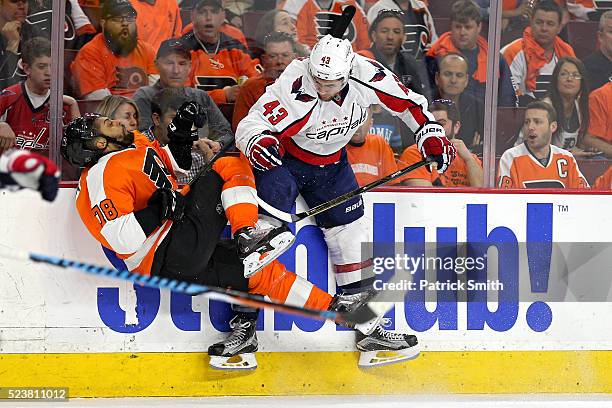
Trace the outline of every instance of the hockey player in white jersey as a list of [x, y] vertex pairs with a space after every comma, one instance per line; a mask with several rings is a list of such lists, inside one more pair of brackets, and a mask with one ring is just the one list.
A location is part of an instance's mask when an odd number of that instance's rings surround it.
[[[349, 42], [327, 34], [315, 45], [309, 58], [292, 62], [275, 83], [267, 87], [266, 91], [236, 128], [236, 144], [254, 166], [259, 198], [282, 211], [289, 212], [299, 193], [311, 208], [358, 188], [344, 148], [361, 124], [366, 121], [368, 106], [378, 104], [400, 119], [415, 133], [417, 145], [422, 154], [435, 162], [439, 172], [445, 172], [457, 152], [445, 136], [443, 128], [427, 110], [427, 102], [424, 97], [407, 89], [395, 75], [377, 62], [354, 53]], [[371, 241], [369, 228], [361, 219], [364, 213], [361, 196], [356, 197], [315, 217], [318, 226], [322, 229], [334, 268], [337, 285], [344, 294], [354, 294], [356, 299], [366, 297], [371, 293], [374, 277], [371, 273], [372, 259], [361, 259], [361, 243]], [[360, 366], [368, 366], [399, 361], [415, 357], [419, 353], [416, 335], [389, 333], [378, 323], [364, 328], [357, 328], [357, 348], [361, 351]], [[394, 351], [394, 356], [380, 359], [375, 356], [378, 351]]]

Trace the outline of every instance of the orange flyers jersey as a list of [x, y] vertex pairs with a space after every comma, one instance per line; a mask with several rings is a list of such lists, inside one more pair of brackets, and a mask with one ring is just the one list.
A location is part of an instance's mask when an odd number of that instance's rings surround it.
[[612, 190], [612, 166], [609, 166], [607, 171], [596, 179], [595, 182], [594, 187], [595, 189]]
[[[470, 185], [467, 169], [467, 166], [465, 160], [457, 155], [453, 161], [448, 169], [443, 173], [438, 175], [443, 186], [448, 187], [469, 187]], [[472, 153], [472, 156], [477, 163], [482, 169], [482, 162], [476, 155]]]
[[[418, 149], [415, 143], [404, 150], [398, 162], [398, 168], [403, 168], [423, 160], [423, 156]], [[438, 173], [434, 170], [430, 172], [423, 166], [407, 174], [398, 180], [401, 181], [412, 179], [421, 179], [429, 181], [433, 184], [438, 178]]]
[[77, 210], [82, 221], [92, 236], [105, 247], [115, 252], [119, 258], [123, 260], [129, 270], [146, 275], [150, 274], [151, 267], [155, 251], [167, 233], [171, 225], [171, 221], [166, 221], [148, 237], [144, 233], [133, 212], [145, 208], [153, 192], [162, 187], [177, 189], [176, 177], [174, 173], [178, 168], [167, 148], [162, 148], [157, 141], [151, 142], [142, 134], [136, 130], [134, 147], [105, 155], [92, 167], [84, 170], [80, 178], [76, 202]]
[[589, 188], [588, 183], [580, 171], [573, 155], [568, 151], [552, 145], [549, 159], [546, 166], [540, 163], [529, 151], [525, 144], [521, 144], [504, 152], [499, 162], [498, 187], [503, 188]]
[[612, 105], [612, 82], [608, 82], [607, 84], [593, 91], [589, 96], [589, 110], [590, 116], [588, 133], [589, 133], [610, 143], [612, 143], [612, 118], [610, 118], [610, 114]]
[[134, 0], [131, 3], [137, 13], [137, 19], [136, 21], [139, 38], [143, 39], [151, 45], [154, 50], [158, 50], [161, 42], [169, 38], [173, 38], [180, 37], [182, 28], [182, 21], [179, 8], [176, 0], [155, 0], [154, 4], [140, 0]]
[[103, 34], [100, 33], [84, 46], [78, 53], [70, 68], [78, 88], [79, 96], [84, 96], [99, 89], [109, 89], [112, 94], [131, 97], [136, 90], [143, 86], [149, 85], [149, 75], [158, 73], [154, 63], [155, 52], [149, 44], [139, 40], [135, 49], [127, 57], [120, 57], [113, 54], [106, 44]]
[[[385, 140], [380, 135], [368, 134], [363, 145], [359, 146], [355, 146], [350, 143], [346, 146], [348, 160], [356, 177], [359, 186], [365, 185], [397, 171], [397, 165], [392, 150]], [[390, 185], [398, 183], [391, 181]]]
[[248, 78], [258, 75], [259, 60], [251, 58], [247, 50], [239, 41], [224, 34], [220, 34], [220, 38], [219, 49], [213, 54], [209, 55], [206, 51], [199, 49], [192, 52], [192, 62], [191, 81], [194, 87], [207, 91], [215, 103], [219, 104], [227, 102], [223, 88], [227, 86], [233, 86], [241, 83]]
[[370, 43], [367, 20], [363, 9], [357, 4], [355, 0], [333, 0], [329, 9], [322, 9], [315, 0], [284, 0], [279, 3], [278, 8], [287, 11], [296, 21], [297, 36], [300, 43], [313, 47], [319, 39], [325, 35], [337, 17], [341, 15], [344, 7], [350, 5], [355, 6], [357, 10], [349, 27], [345, 36], [353, 45], [353, 49], [356, 51], [369, 48]]

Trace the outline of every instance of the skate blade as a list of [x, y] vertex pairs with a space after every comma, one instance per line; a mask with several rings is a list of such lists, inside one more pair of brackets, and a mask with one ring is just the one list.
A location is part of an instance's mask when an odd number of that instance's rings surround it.
[[358, 364], [359, 368], [369, 368], [393, 364], [403, 361], [415, 359], [420, 353], [420, 349], [418, 345], [407, 349], [395, 351], [375, 351], [361, 352]]
[[254, 353], [244, 353], [234, 356], [230, 357], [218, 356], [210, 356], [210, 360], [209, 363], [211, 367], [215, 369], [226, 370], [252, 370], [257, 368], [257, 361]]
[[261, 255], [259, 252], [253, 252], [243, 260], [245, 278], [249, 278], [273, 261], [289, 249], [295, 240], [295, 237], [289, 230], [278, 235], [271, 240], [270, 245], [275, 248]]

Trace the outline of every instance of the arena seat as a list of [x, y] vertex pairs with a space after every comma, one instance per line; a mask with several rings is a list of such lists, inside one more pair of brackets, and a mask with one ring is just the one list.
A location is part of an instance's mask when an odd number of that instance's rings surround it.
[[182, 9], [181, 7], [180, 12], [182, 23], [182, 27], [186, 27], [187, 25], [191, 23], [191, 14], [192, 10], [191, 8], [187, 9], [188, 8]]
[[230, 124], [232, 123], [233, 113], [235, 104], [233, 103], [221, 103], [223, 104], [218, 104], [219, 109]]
[[451, 14], [452, 5], [455, 1], [441, 0], [430, 0], [428, 7], [432, 17], [437, 18], [449, 18]]
[[575, 52], [577, 57], [582, 60], [597, 49], [597, 40], [598, 22], [570, 21], [567, 25], [568, 40]]
[[500, 156], [506, 150], [514, 146], [514, 143], [518, 135], [524, 119], [525, 110], [524, 108], [504, 107], [498, 107], [497, 109], [496, 156]]
[[582, 159], [578, 158], [577, 163], [580, 170], [584, 176], [587, 180], [590, 186], [594, 185], [596, 178], [603, 174], [607, 170], [610, 165], [610, 160], [604, 159]]
[[101, 32], [100, 24], [101, 14], [101, 7], [97, 6], [81, 6], [84, 12], [87, 16], [92, 24], [98, 32]]
[[257, 30], [257, 26], [260, 20], [267, 11], [250, 11], [246, 12], [242, 15], [242, 19], [243, 25], [242, 30], [247, 40], [254, 40], [256, 31]]

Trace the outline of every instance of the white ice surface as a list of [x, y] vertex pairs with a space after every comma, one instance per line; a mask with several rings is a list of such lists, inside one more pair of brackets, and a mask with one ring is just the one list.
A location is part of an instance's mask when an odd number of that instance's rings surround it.
[[378, 408], [516, 408], [612, 408], [612, 395], [499, 395], [495, 396], [479, 395], [451, 395], [449, 396], [342, 396], [244, 397], [188, 398], [148, 398], [72, 399], [68, 402], [50, 402], [42, 405], [38, 402], [24, 402], [12, 405], [16, 407], [68, 407], [72, 408], [81, 407], [125, 407], [129, 408], [140, 407], [171, 407], [190, 408], [213, 407], [217, 408], [298, 407]]

